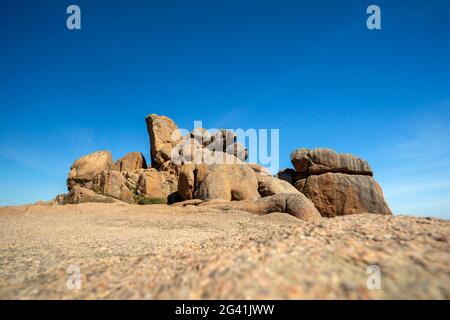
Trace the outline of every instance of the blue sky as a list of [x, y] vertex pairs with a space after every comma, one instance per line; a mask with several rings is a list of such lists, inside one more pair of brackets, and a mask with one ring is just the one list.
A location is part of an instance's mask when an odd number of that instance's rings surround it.
[[[194, 120], [202, 120], [205, 127], [252, 128], [280, 128], [280, 167], [290, 167], [289, 152], [300, 147], [330, 147], [340, 152], [353, 153], [369, 161], [394, 213], [450, 218], [450, 2], [446, 0], [416, 1], [286, 1], [243, 0], [209, 1], [186, 0], [136, 1], [115, 0], [33, 1], [18, 0], [0, 2], [0, 205], [29, 203], [65, 192], [65, 181], [70, 165], [76, 158], [96, 150], [110, 149], [116, 159], [130, 151], [142, 151], [148, 158], [149, 145], [144, 119], [148, 113], [164, 114], [174, 119], [180, 127], [191, 128]], [[69, 31], [66, 27], [66, 7], [71, 4], [79, 5], [82, 12], [82, 31]], [[382, 30], [371, 31], [366, 28], [366, 7], [371, 4], [379, 4], [382, 14]]]

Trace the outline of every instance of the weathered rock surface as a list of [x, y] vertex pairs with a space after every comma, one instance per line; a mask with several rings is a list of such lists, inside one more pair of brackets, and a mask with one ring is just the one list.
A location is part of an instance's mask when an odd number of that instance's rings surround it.
[[348, 154], [339, 154], [330, 149], [298, 149], [291, 154], [291, 159], [296, 171], [285, 169], [274, 178], [264, 166], [245, 163], [249, 152], [237, 139], [237, 134], [233, 130], [221, 129], [212, 134], [204, 128], [197, 128], [183, 137], [173, 120], [167, 117], [152, 114], [146, 117], [147, 128], [151, 145], [152, 168], [148, 168], [144, 157], [141, 153], [133, 152], [126, 155], [113, 164], [111, 154], [106, 151], [95, 152], [76, 161], [71, 168], [67, 182], [69, 190], [77, 185], [90, 189], [100, 194], [116, 198], [125, 202], [154, 203], [150, 201], [141, 201], [143, 197], [161, 199], [168, 203], [195, 199], [236, 201], [247, 200], [254, 201], [260, 198], [289, 193], [296, 194], [302, 192], [311, 199], [323, 216], [332, 217], [340, 215], [368, 212], [391, 214], [378, 184], [372, 179], [372, 171], [367, 161]]
[[155, 169], [151, 168], [143, 171], [139, 176], [139, 179], [137, 185], [137, 194], [142, 195], [149, 198], [162, 199], [166, 201], [170, 193], [170, 188], [164, 185], [166, 181], [162, 174]]
[[179, 178], [178, 186], [178, 190], [181, 200], [187, 200], [194, 199], [196, 189], [195, 188], [195, 164], [184, 164], [182, 167]]
[[[362, 214], [306, 222], [284, 213], [274, 213], [260, 216], [236, 210], [223, 210], [198, 206], [181, 207], [164, 205], [139, 206], [123, 204], [82, 203], [76, 206], [38, 205], [0, 208], [0, 284], [0, 299], [446, 299], [450, 299], [449, 244], [450, 222], [432, 218]], [[67, 267], [72, 264], [80, 265], [82, 290], [67, 290]], [[381, 290], [369, 290], [367, 268], [372, 265], [378, 265], [382, 271]]]
[[200, 142], [197, 139], [192, 138], [183, 140], [177, 145], [172, 149], [172, 153], [171, 158], [177, 165], [181, 165], [185, 163], [199, 163], [203, 161], [204, 156], [204, 150]]
[[190, 138], [197, 140], [203, 147], [206, 147], [214, 140], [212, 134], [207, 130], [203, 128], [197, 128], [193, 130], [192, 130], [190, 134]]
[[127, 181], [123, 175], [120, 171], [110, 170], [104, 170], [93, 179], [92, 185], [90, 185], [90, 189], [94, 190], [95, 192], [121, 200], [128, 203], [132, 203], [134, 194], [127, 186]]
[[[180, 167], [184, 164], [188, 163], [193, 164], [201, 164], [203, 163], [208, 165], [219, 164], [239, 164], [244, 162], [233, 154], [232, 149], [230, 152], [214, 151], [210, 149], [201, 147], [203, 146], [195, 139], [191, 138], [183, 140], [176, 146], [172, 150], [172, 154], [171, 158], [174, 163]], [[233, 147], [233, 145], [229, 147]]]
[[293, 186], [287, 182], [283, 180], [264, 174], [260, 173], [255, 173], [258, 181], [258, 191], [261, 196], [264, 197], [285, 193], [299, 193], [299, 191]]
[[182, 168], [180, 174], [178, 188], [179, 195], [181, 200], [188, 200], [196, 198], [198, 189], [208, 173], [210, 168], [205, 164], [201, 164], [197, 165], [193, 164], [185, 164]]
[[139, 170], [135, 170], [131, 172], [129, 171], [121, 171], [121, 173], [125, 180], [125, 184], [129, 190], [130, 190], [135, 194], [137, 189], [137, 185], [139, 178], [140, 174], [146, 169], [143, 169]]
[[234, 144], [237, 140], [237, 136], [233, 131], [224, 129], [219, 129], [213, 136], [212, 142], [208, 147], [213, 151], [219, 151], [226, 152], [226, 151], [229, 146]]
[[179, 173], [180, 168], [176, 166], [176, 169], [171, 169], [160, 171], [162, 182], [162, 191], [164, 195], [167, 195], [167, 199], [168, 203], [172, 203], [176, 201], [179, 201], [178, 189]]
[[82, 185], [87, 182], [92, 181], [96, 175], [105, 170], [109, 170], [114, 168], [114, 164], [112, 160], [112, 154], [108, 151], [97, 151], [82, 157], [74, 162], [70, 169], [67, 181], [67, 186], [70, 191], [75, 185]]
[[296, 193], [287, 193], [270, 196], [253, 201], [248, 200], [244, 201], [232, 201], [234, 202], [219, 201], [189, 202], [183, 205], [194, 205], [204, 207], [214, 208], [224, 210], [239, 210], [249, 212], [260, 215], [264, 215], [276, 212], [289, 214], [304, 221], [316, 221], [320, 219], [321, 215], [312, 202], [307, 197], [296, 190]]
[[254, 163], [247, 163], [245, 164], [256, 172], [254, 173], [259, 173], [271, 176], [271, 174], [269, 170], [265, 167], [261, 165]]
[[256, 202], [257, 213], [268, 214], [268, 213], [279, 212], [286, 213], [305, 221], [318, 221], [321, 217], [321, 215], [312, 202], [307, 197], [300, 193], [282, 193], [263, 198], [257, 201]]
[[233, 144], [228, 146], [226, 149], [226, 153], [233, 155], [242, 161], [244, 161], [247, 159], [248, 155], [247, 149], [241, 144], [241, 143], [237, 142]]
[[98, 194], [92, 190], [82, 187], [76, 184], [69, 192], [68, 194], [60, 195], [56, 197], [55, 202], [62, 205], [73, 204], [78, 204], [91, 202], [96, 203], [113, 203], [118, 202], [114, 198], [99, 194]]
[[132, 152], [127, 154], [116, 162], [115, 165], [115, 170], [122, 171], [133, 171], [141, 169], [145, 169], [147, 168], [147, 164], [145, 159], [141, 152]]
[[165, 116], [161, 116], [154, 114], [150, 114], [146, 119], [147, 128], [150, 140], [152, 167], [157, 169], [165, 162], [171, 159], [172, 149], [174, 147], [182, 140], [182, 136], [173, 120]]
[[200, 186], [197, 193], [197, 198], [206, 200], [209, 199], [238, 200], [255, 200], [261, 197], [258, 192], [258, 181], [254, 172], [252, 169], [243, 164], [226, 164], [224, 165], [214, 165], [210, 166], [207, 174]]
[[294, 183], [294, 179], [293, 177], [296, 171], [294, 169], [288, 168], [286, 168], [281, 170], [274, 176], [277, 178], [285, 181], [293, 185]]
[[392, 213], [385, 201], [381, 188], [372, 177], [360, 175], [350, 175], [338, 173], [325, 173], [327, 174], [309, 176], [304, 183], [304, 187], [299, 190], [311, 199], [323, 216], [328, 217], [334, 217], [347, 214], [366, 213], [375, 213], [387, 215], [391, 215]]
[[290, 154], [292, 163], [296, 169], [296, 172], [288, 172], [296, 189], [303, 193], [312, 201], [323, 216], [328, 217], [334, 217], [342, 215], [361, 213], [375, 213], [387, 215], [391, 215], [392, 213], [385, 201], [381, 187], [376, 182], [372, 176], [373, 174], [368, 162], [350, 154], [339, 154], [330, 149], [319, 148], [314, 150], [306, 149], [298, 149]]
[[331, 172], [364, 175], [373, 175], [372, 170], [367, 161], [361, 159], [350, 154], [337, 154], [333, 149], [320, 148], [315, 149], [298, 149], [291, 153], [291, 161], [297, 172], [305, 175], [305, 176], [321, 174]]

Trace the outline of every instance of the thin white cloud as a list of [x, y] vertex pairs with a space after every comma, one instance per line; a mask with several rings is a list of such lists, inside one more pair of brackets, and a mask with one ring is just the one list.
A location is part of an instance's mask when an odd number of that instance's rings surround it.
[[54, 170], [43, 161], [35, 158], [30, 152], [19, 152], [14, 149], [4, 146], [0, 146], [0, 157], [17, 163], [28, 168], [38, 171], [44, 172], [47, 174], [56, 176]]
[[448, 219], [450, 214], [450, 102], [450, 98], [437, 104], [431, 105], [426, 108], [426, 112], [411, 117], [406, 125], [399, 127], [399, 137], [390, 144], [386, 144], [379, 152], [386, 155], [388, 162], [384, 169], [377, 172], [377, 177], [383, 189], [388, 202], [395, 213], [411, 214], [425, 216], [440, 216]]

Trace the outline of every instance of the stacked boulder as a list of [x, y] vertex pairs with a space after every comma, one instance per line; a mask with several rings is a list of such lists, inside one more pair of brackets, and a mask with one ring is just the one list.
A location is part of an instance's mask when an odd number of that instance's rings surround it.
[[286, 170], [279, 173], [280, 178], [292, 181], [295, 188], [310, 198], [323, 217], [331, 217], [359, 213], [375, 213], [389, 215], [393, 214], [385, 202], [381, 186], [373, 179], [373, 172], [367, 161], [349, 154], [339, 154], [330, 149], [320, 148], [310, 150], [302, 148], [291, 153], [291, 161], [296, 171]]
[[247, 149], [238, 141], [235, 133], [230, 130], [220, 129], [215, 132], [210, 132], [203, 128], [196, 128], [189, 133], [183, 136], [174, 122], [169, 118], [152, 114], [146, 118], [147, 128], [149, 135], [151, 148], [152, 166], [164, 173], [170, 167], [177, 177], [177, 200], [185, 201], [194, 199], [209, 200], [219, 199], [228, 201], [241, 200], [247, 200], [254, 201], [262, 197], [282, 193], [299, 193], [293, 186], [271, 176], [267, 169], [259, 165], [246, 163], [248, 155]]
[[195, 199], [210, 200], [216, 199], [227, 200], [247, 200], [254, 201], [262, 197], [283, 193], [299, 193], [292, 185], [271, 176], [267, 169], [259, 165], [246, 163], [248, 151], [238, 140], [234, 131], [222, 129], [212, 132], [202, 128], [197, 128], [183, 136], [174, 121], [168, 117], [151, 114], [145, 118], [150, 141], [151, 168], [147, 167], [147, 163], [143, 155], [137, 151], [129, 153], [114, 163], [110, 151], [98, 151], [85, 156], [75, 161], [70, 170], [67, 182], [69, 194], [57, 196], [58, 203], [101, 202], [121, 201], [129, 203], [140, 202], [146, 199], [152, 199], [162, 203], [171, 203], [179, 201]]
[[65, 195], [61, 195], [57, 197], [57, 202], [63, 204], [69, 204], [85, 202], [110, 202], [121, 201], [129, 203], [135, 202], [138, 196], [156, 198], [161, 202], [167, 202], [167, 199], [173, 191], [165, 175], [152, 168], [147, 168], [146, 160], [142, 154], [137, 152], [129, 153], [115, 162], [112, 161], [112, 154], [108, 151], [97, 151], [81, 158], [75, 161], [70, 170], [67, 181], [69, 193]]
[[281, 211], [309, 221], [325, 216], [330, 217], [348, 214], [368, 212], [387, 214], [392, 214], [384, 200], [382, 190], [372, 177], [372, 171], [367, 162], [351, 155], [338, 154], [331, 149], [300, 149], [293, 152], [291, 158], [294, 168], [281, 171], [277, 176], [273, 177], [265, 167], [245, 162], [248, 155], [247, 149], [238, 141], [235, 133], [231, 130], [221, 129], [211, 132], [202, 128], [197, 128], [183, 135], [173, 120], [165, 116], [152, 114], [146, 117], [146, 121], [150, 144], [151, 167], [148, 167], [144, 156], [138, 152], [131, 152], [113, 163], [110, 151], [98, 151], [85, 156], [75, 161], [71, 167], [67, 180], [68, 193], [57, 197], [56, 202], [62, 204], [74, 204], [86, 202], [120, 202], [145, 204], [181, 202], [187, 204], [219, 201], [220, 205], [228, 207], [260, 214]]

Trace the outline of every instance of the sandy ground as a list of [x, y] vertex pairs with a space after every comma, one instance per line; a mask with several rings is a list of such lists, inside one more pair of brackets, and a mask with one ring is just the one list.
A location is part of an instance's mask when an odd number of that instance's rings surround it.
[[[349, 216], [332, 219], [323, 218], [320, 222], [307, 223], [285, 214], [278, 213], [262, 216], [231, 210], [227, 211], [198, 207], [172, 207], [164, 205], [143, 206], [119, 204], [83, 204], [62, 206], [38, 205], [0, 208], [0, 298], [5, 299], [281, 299], [370, 299], [387, 298], [450, 299], [450, 250], [448, 241], [450, 222], [437, 219], [406, 217], [390, 217], [368, 214]], [[381, 289], [370, 290], [367, 286], [367, 268], [372, 265], [380, 266], [381, 273]], [[67, 269], [71, 264], [80, 268], [81, 289], [68, 289], [66, 280], [75, 278]]]

